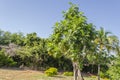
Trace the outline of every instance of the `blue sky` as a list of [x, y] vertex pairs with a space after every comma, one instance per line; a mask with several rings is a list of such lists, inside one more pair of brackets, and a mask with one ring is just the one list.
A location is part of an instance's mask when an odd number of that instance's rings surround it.
[[51, 34], [53, 29], [51, 28], [54, 26], [55, 22], [60, 21], [62, 18], [62, 11], [64, 11], [68, 9], [69, 7], [68, 1], [78, 5], [80, 8], [80, 10], [84, 12], [88, 19], [88, 22], [93, 23], [97, 28], [102, 27], [103, 27], [108, 31], [110, 31], [116, 35], [120, 38], [120, 17], [120, 0], [0, 0], [0, 29], [5, 30], [3, 31], [17, 32], [23, 32], [24, 34], [28, 33], [35, 32], [39, 35], [38, 36], [46, 38], [47, 37]]

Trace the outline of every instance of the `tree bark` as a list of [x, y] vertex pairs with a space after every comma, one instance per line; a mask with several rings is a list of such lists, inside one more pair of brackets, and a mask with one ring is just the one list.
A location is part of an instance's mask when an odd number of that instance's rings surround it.
[[75, 62], [74, 61], [73, 66], [74, 78], [74, 80], [84, 80], [84, 79], [82, 75], [79, 67], [77, 63]]
[[74, 61], [73, 64], [73, 68], [74, 76], [74, 80], [77, 80], [77, 65]]
[[78, 69], [78, 80], [84, 80], [84, 79], [81, 72], [79, 68]]
[[98, 80], [100, 80], [100, 64], [98, 64]]

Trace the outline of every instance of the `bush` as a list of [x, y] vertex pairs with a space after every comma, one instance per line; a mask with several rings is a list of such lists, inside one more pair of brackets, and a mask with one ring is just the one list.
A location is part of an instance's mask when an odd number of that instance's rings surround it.
[[103, 80], [110, 80], [108, 78], [104, 78]]
[[52, 67], [48, 69], [45, 71], [46, 76], [47, 75], [48, 76], [52, 76], [57, 75], [58, 70], [57, 69], [57, 68]]
[[63, 75], [66, 76], [73, 76], [73, 72], [64, 72]]
[[95, 75], [91, 76], [91, 78], [96, 78], [98, 76], [93, 76]]
[[101, 78], [105, 78], [105, 73], [101, 72], [100, 71], [100, 76]]
[[16, 64], [16, 63], [10, 56], [6, 55], [5, 56], [4, 50], [1, 50], [0, 53], [0, 67], [9, 67], [17, 65]]
[[116, 60], [114, 61], [114, 65], [111, 66], [108, 71], [109, 77], [111, 80], [120, 80], [120, 57], [116, 58]]
[[100, 77], [103, 78], [109, 78], [109, 76], [108, 72], [100, 72]]

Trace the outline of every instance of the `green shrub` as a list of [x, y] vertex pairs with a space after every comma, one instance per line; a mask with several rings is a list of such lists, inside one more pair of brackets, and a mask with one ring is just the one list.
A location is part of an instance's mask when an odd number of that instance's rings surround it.
[[114, 65], [111, 65], [108, 71], [109, 77], [111, 80], [120, 80], [120, 57], [117, 57], [114, 62]]
[[7, 67], [15, 66], [16, 64], [16, 63], [10, 56], [6, 55], [5, 54], [4, 50], [1, 50], [0, 53], [0, 67], [6, 66]]
[[73, 76], [73, 72], [64, 72], [63, 75], [66, 76]]
[[105, 73], [101, 72], [100, 71], [100, 76], [101, 78], [105, 78]]
[[93, 76], [95, 75], [91, 76], [91, 78], [96, 78], [98, 76]]
[[57, 69], [57, 68], [52, 67], [48, 69], [45, 71], [46, 76], [47, 75], [48, 76], [52, 76], [57, 75], [58, 70]]
[[107, 78], [103, 78], [103, 80], [110, 80]]
[[109, 76], [108, 72], [100, 72], [100, 77], [103, 78], [109, 78]]

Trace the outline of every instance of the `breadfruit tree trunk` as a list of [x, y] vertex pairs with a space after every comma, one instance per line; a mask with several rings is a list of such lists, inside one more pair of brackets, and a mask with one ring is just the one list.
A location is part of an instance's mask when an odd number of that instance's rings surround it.
[[79, 66], [75, 61], [73, 64], [73, 66], [74, 78], [74, 80], [84, 80], [81, 72]]

